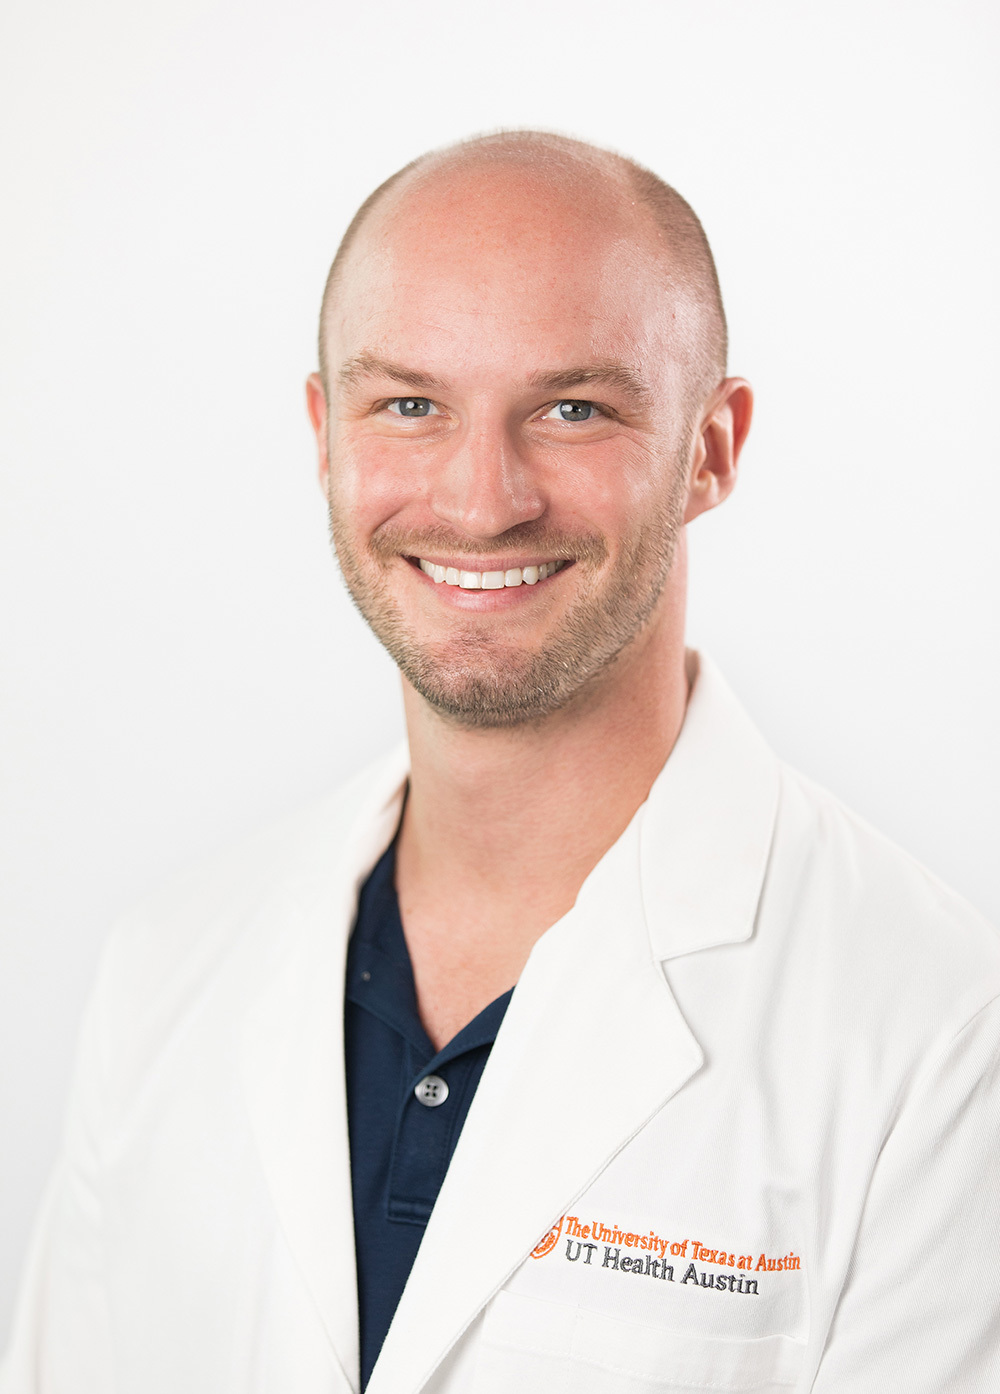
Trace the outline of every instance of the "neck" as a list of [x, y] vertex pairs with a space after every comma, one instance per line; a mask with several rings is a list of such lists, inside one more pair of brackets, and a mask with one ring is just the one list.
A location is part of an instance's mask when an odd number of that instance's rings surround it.
[[513, 866], [521, 877], [536, 865], [551, 880], [556, 867], [583, 869], [573, 895], [586, 874], [623, 831], [648, 792], [679, 733], [688, 693], [682, 644], [668, 651], [648, 655], [639, 682], [631, 664], [622, 664], [612, 691], [601, 690], [575, 710], [534, 725], [511, 729], [466, 729], [441, 720], [412, 690], [405, 693], [412, 771], [403, 834], [425, 869], [446, 877], [472, 875], [482, 887], [507, 888]]
[[513, 728], [469, 729], [442, 718], [409, 686], [403, 685], [412, 765], [410, 787], [397, 853], [397, 889], [423, 1017], [432, 1041], [441, 1044], [490, 1000], [515, 982], [534, 942], [572, 906], [585, 878], [630, 822], [666, 760], [682, 725], [688, 690], [684, 659], [682, 582], [678, 579], [651, 623], [605, 673], [599, 685], [565, 709], [541, 721]]

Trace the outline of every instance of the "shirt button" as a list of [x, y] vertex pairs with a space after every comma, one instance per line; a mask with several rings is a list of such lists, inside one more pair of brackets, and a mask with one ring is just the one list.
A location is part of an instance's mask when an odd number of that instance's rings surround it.
[[449, 1087], [444, 1079], [436, 1075], [427, 1075], [415, 1086], [414, 1093], [418, 1101], [426, 1107], [434, 1108], [439, 1106], [445, 1102], [449, 1094]]

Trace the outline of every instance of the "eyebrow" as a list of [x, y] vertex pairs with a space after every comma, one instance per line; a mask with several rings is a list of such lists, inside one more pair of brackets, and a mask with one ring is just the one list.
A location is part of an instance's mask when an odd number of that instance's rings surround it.
[[363, 352], [346, 360], [339, 370], [338, 379], [341, 387], [352, 387], [364, 378], [371, 377], [387, 378], [419, 391], [440, 390], [444, 385], [440, 379], [368, 353]]
[[[639, 402], [648, 404], [652, 394], [640, 375], [627, 365], [616, 361], [599, 362], [564, 369], [536, 372], [529, 377], [528, 385], [537, 390], [554, 393], [592, 385], [602, 385], [623, 390]], [[339, 370], [338, 379], [342, 387], [351, 388], [367, 377], [386, 378], [420, 392], [441, 390], [447, 385], [439, 378], [366, 352], [362, 352], [346, 360]]]
[[529, 380], [531, 386], [540, 390], [553, 392], [566, 391], [578, 386], [601, 385], [621, 389], [639, 401], [645, 403], [650, 401], [652, 395], [648, 386], [637, 372], [625, 364], [615, 361], [607, 361], [588, 364], [561, 370], [533, 374]]

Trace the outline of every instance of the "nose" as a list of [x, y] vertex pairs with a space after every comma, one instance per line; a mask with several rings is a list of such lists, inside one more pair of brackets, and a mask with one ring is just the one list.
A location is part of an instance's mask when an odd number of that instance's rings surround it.
[[528, 461], [521, 457], [505, 429], [500, 424], [482, 424], [467, 430], [448, 460], [441, 462], [432, 484], [429, 502], [434, 513], [442, 522], [473, 537], [486, 539], [499, 536], [516, 526], [540, 518], [546, 509], [546, 501]]

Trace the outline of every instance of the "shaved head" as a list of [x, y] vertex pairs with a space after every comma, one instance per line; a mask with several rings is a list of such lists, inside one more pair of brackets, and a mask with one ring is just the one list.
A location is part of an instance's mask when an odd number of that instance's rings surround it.
[[344, 234], [327, 277], [320, 318], [319, 353], [321, 379], [328, 390], [330, 328], [339, 289], [351, 265], [410, 202], [448, 196], [458, 183], [464, 195], [463, 207], [474, 203], [476, 179], [498, 186], [512, 175], [525, 175], [539, 182], [541, 196], [561, 197], [582, 208], [598, 209], [621, 225], [622, 233], [651, 249], [662, 269], [664, 293], [683, 325], [684, 373], [694, 404], [699, 404], [726, 374], [727, 328], [716, 268], [704, 230], [690, 205], [657, 175], [628, 158], [581, 141], [539, 131], [525, 130], [483, 135], [421, 156], [389, 177], [361, 205]]

